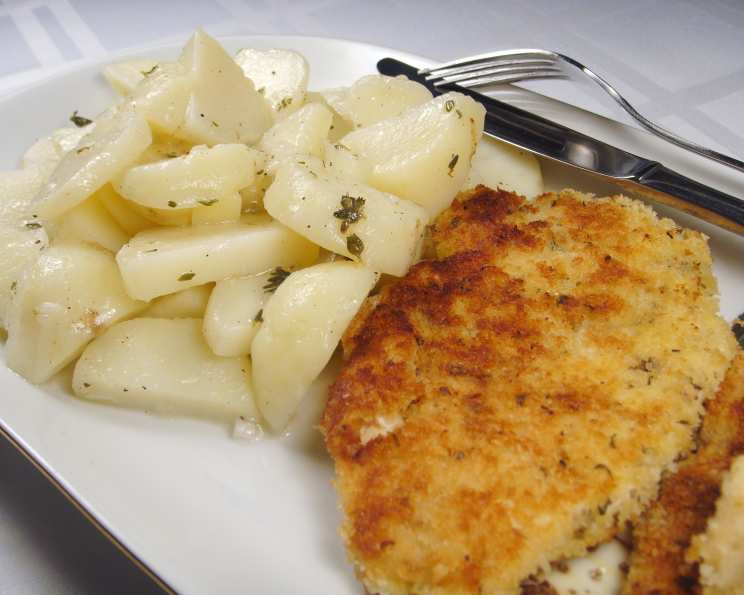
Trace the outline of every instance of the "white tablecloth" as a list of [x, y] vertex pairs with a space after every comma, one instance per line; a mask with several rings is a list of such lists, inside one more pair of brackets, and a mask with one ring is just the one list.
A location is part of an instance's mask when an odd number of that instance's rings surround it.
[[[679, 1], [651, 0], [532, 0], [395, 1], [355, 2], [340, 0], [193, 0], [0, 0], [0, 94], [18, 88], [76, 61], [102, 57], [128, 47], [170, 39], [182, 40], [198, 25], [215, 34], [299, 34], [347, 38], [392, 47], [443, 60], [489, 50], [519, 47], [541, 47], [561, 51], [586, 63], [613, 82], [642, 113], [680, 135], [744, 159], [744, 33], [744, 2], [740, 0]], [[0, 440], [0, 595], [158, 592], [152, 586], [9, 446]], [[560, 82], [531, 85], [541, 92], [628, 123], [623, 114], [600, 91]]]

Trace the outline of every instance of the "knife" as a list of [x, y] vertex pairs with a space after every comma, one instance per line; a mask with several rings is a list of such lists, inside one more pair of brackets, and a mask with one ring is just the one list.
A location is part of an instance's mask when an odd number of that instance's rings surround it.
[[691, 214], [740, 235], [744, 236], [744, 200], [724, 193], [679, 174], [658, 162], [641, 157], [529, 112], [453, 83], [442, 87], [436, 87], [419, 74], [417, 68], [392, 58], [384, 58], [377, 63], [378, 72], [390, 76], [403, 75], [425, 86], [435, 95], [455, 90], [471, 97], [483, 105], [486, 110], [484, 132], [495, 138], [537, 154], [595, 174], [626, 189], [649, 197], [659, 202]]

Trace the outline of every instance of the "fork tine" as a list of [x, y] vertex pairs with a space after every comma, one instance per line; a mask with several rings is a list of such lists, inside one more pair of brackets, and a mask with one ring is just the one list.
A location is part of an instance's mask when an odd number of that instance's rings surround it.
[[[473, 88], [494, 84], [499, 84], [516, 82], [531, 79], [565, 79], [570, 78], [560, 70], [552, 69], [550, 70], [533, 70], [525, 72], [510, 72], [480, 76], [457, 81], [456, 84], [462, 87]], [[444, 86], [453, 82], [447, 79], [442, 79], [433, 84], [437, 87]]]
[[529, 62], [529, 63], [520, 62], [516, 64], [498, 64], [494, 66], [486, 65], [482, 68], [465, 72], [459, 72], [438, 77], [448, 82], [456, 82], [464, 80], [468, 80], [482, 76], [491, 75], [506, 75], [513, 74], [518, 75], [533, 72], [552, 72], [559, 73], [563, 72], [559, 66], [550, 64], [538, 63]]
[[539, 49], [517, 49], [513, 50], [505, 50], [481, 54], [451, 61], [429, 68], [420, 69], [418, 74], [432, 74], [441, 70], [456, 67], [460, 67], [472, 64], [503, 59], [518, 58], [530, 58], [554, 61], [558, 59], [558, 55], [551, 51]]
[[437, 69], [430, 74], [426, 75], [426, 80], [433, 80], [454, 75], [471, 72], [493, 67], [522, 66], [530, 66], [534, 68], [549, 66], [553, 65], [555, 61], [541, 58], [534, 59], [532, 58], [523, 58], [504, 58], [486, 61], [470, 64], [465, 66], [453, 67], [442, 69]]

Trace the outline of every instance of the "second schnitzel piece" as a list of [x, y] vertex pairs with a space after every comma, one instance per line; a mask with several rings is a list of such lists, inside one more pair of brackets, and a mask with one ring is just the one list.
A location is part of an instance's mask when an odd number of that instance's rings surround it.
[[706, 403], [706, 413], [702, 424], [697, 452], [682, 462], [676, 471], [665, 476], [661, 484], [658, 498], [647, 510], [634, 530], [634, 546], [630, 559], [630, 570], [622, 592], [628, 595], [651, 595], [657, 593], [668, 595], [681, 595], [694, 592], [700, 587], [698, 564], [686, 560], [686, 553], [695, 535], [704, 532], [709, 517], [714, 513], [723, 477], [737, 456], [744, 454], [744, 352], [740, 351], [734, 360], [716, 396]]
[[595, 198], [570, 191], [544, 195], [531, 202], [513, 194], [481, 187], [461, 197], [437, 219], [432, 238], [438, 259], [419, 263], [403, 278], [369, 299], [343, 340], [347, 362], [331, 390], [322, 425], [328, 449], [336, 462], [336, 483], [344, 513], [342, 535], [367, 591], [381, 594], [518, 593], [521, 581], [553, 560], [585, 554], [587, 548], [612, 536], [628, 518], [635, 517], [655, 494], [662, 471], [691, 446], [705, 400], [714, 394], [734, 354], [735, 341], [720, 315], [705, 236], [658, 217], [646, 205], [623, 197]]

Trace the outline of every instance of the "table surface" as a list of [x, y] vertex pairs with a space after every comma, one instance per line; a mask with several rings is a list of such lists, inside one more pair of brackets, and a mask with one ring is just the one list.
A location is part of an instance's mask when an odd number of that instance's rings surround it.
[[[76, 61], [101, 58], [126, 48], [166, 40], [183, 40], [199, 25], [215, 35], [256, 34], [314, 35], [352, 39], [395, 48], [442, 60], [498, 49], [532, 47], [557, 50], [583, 62], [610, 80], [644, 115], [686, 138], [744, 159], [744, 65], [740, 59], [744, 52], [744, 3], [740, 0], [676, 1], [554, 0], [462, 0], [456, 3], [434, 0], [420, 2], [319, 0], [296, 2], [288, 0], [128, 0], [124, 2], [93, 0], [0, 0], [0, 94], [20, 88]], [[159, 590], [90, 525], [20, 454], [0, 439], [0, 595], [107, 593], [155, 593]], [[630, 124], [626, 117], [600, 90], [559, 81], [530, 84], [537, 91]]]

